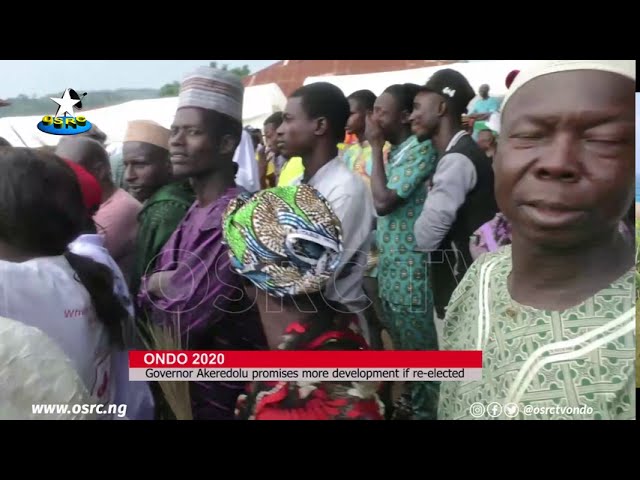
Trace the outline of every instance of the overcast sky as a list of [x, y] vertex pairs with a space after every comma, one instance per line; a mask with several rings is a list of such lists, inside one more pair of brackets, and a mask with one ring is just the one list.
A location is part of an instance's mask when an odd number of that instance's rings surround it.
[[[209, 65], [210, 60], [40, 60], [0, 60], [0, 99], [14, 97], [20, 94], [40, 96], [61, 91], [69, 87], [80, 90], [108, 90], [122, 88], [158, 88], [167, 83], [180, 80], [183, 74], [200, 65]], [[216, 60], [219, 65], [228, 64], [232, 67], [248, 64], [252, 72], [259, 70], [278, 60]]]

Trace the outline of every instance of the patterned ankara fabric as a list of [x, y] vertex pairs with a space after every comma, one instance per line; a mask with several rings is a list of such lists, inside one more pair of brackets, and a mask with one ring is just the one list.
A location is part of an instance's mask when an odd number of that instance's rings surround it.
[[340, 222], [327, 202], [316, 189], [307, 185], [294, 187], [279, 187], [259, 192], [253, 195], [243, 194], [230, 202], [223, 219], [223, 234], [230, 253], [232, 267], [270, 295], [279, 297], [320, 291], [338, 266], [342, 251], [342, 235]]

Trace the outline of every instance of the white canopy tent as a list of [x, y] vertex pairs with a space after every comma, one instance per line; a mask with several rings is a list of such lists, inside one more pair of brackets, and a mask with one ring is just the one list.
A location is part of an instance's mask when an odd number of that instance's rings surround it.
[[305, 85], [318, 82], [328, 82], [337, 86], [347, 95], [361, 89], [368, 89], [377, 95], [381, 94], [385, 88], [393, 84], [404, 83], [414, 83], [420, 85], [425, 84], [429, 77], [439, 70], [449, 68], [457, 70], [466, 77], [476, 92], [481, 84], [488, 84], [490, 88], [490, 95], [499, 97], [506, 93], [505, 79], [509, 72], [515, 69], [524, 70], [542, 61], [538, 60], [498, 60], [494, 61], [460, 62], [452, 64], [406, 70], [355, 75], [329, 76], [308, 77], [305, 81]]
[[[96, 124], [107, 136], [107, 143], [113, 147], [122, 142], [128, 122], [132, 120], [153, 120], [169, 129], [177, 109], [178, 97], [145, 100], [139, 100], [128, 102], [118, 105], [82, 112], [90, 122]], [[276, 83], [249, 87], [245, 89], [243, 106], [243, 124], [257, 127], [261, 127], [265, 119], [274, 112], [283, 110], [286, 103], [286, 97]], [[28, 116], [0, 118], [0, 136], [4, 138], [14, 146], [38, 147], [44, 145], [56, 145], [60, 137], [42, 132], [36, 128], [43, 116]], [[52, 113], [55, 105], [52, 101]]]
[[287, 99], [283, 92], [277, 84], [273, 83], [269, 84], [253, 86], [245, 88], [243, 107], [243, 125], [262, 129], [264, 121], [272, 114], [278, 111], [283, 111], [286, 105]]

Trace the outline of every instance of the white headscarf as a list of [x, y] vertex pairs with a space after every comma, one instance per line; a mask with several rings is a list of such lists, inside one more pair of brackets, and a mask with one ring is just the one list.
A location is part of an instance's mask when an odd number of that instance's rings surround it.
[[251, 135], [243, 128], [242, 133], [241, 140], [234, 154], [233, 160], [238, 166], [238, 171], [236, 177], [236, 184], [243, 187], [248, 191], [252, 193], [256, 192], [260, 190], [260, 183], [257, 160], [256, 161], [255, 152]]
[[604, 71], [619, 74], [635, 81], [636, 67], [636, 60], [555, 60], [542, 63], [531, 69], [521, 71], [517, 76], [508, 91], [501, 105], [501, 111], [504, 111], [506, 105], [510, 99], [522, 86], [534, 79], [549, 74], [568, 71], [587, 70], [591, 70]]

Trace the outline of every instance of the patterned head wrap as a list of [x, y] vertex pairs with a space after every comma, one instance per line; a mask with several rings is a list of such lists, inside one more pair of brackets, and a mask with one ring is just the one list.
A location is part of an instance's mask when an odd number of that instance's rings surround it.
[[229, 247], [229, 252], [233, 268], [271, 296], [279, 297], [318, 292], [323, 288], [338, 266], [343, 249], [341, 224], [324, 197], [310, 185], [279, 187], [261, 191], [255, 194], [242, 194], [229, 204], [223, 218], [223, 233], [225, 242]]

